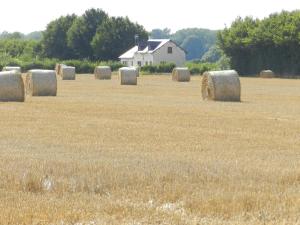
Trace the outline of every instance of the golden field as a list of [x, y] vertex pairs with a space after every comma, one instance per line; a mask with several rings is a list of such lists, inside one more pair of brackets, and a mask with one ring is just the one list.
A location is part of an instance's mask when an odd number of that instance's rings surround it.
[[188, 83], [171, 82], [171, 76], [143, 76], [138, 79], [138, 86], [120, 86], [116, 75], [112, 80], [101, 81], [96, 79], [91, 75], [78, 75], [76, 81], [62, 81], [58, 79], [58, 97], [28, 97], [25, 103], [0, 103], [0, 224], [129, 224], [133, 225], [148, 224], [259, 224], [300, 224], [300, 80], [241, 78], [242, 90], [242, 103], [201, 101], [201, 78], [196, 76]]

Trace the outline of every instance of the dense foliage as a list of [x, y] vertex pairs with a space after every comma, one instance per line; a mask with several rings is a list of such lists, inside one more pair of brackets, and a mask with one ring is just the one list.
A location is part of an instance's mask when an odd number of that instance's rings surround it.
[[[213, 63], [197, 61], [188, 61], [190, 62], [186, 62], [185, 66], [188, 67], [189, 70], [192, 75], [198, 74], [202, 74], [207, 71], [216, 70], [221, 69], [221, 65], [218, 63]], [[171, 73], [176, 66], [175, 64], [171, 63], [162, 63], [164, 64], [154, 65], [149, 65], [141, 67], [141, 71], [145, 73], [146, 74], [152, 74]]]
[[103, 11], [99, 9], [88, 9], [83, 15], [78, 17], [74, 15], [65, 16], [49, 23], [46, 30], [43, 35], [42, 43], [44, 56], [52, 58], [53, 57], [61, 59], [80, 59], [103, 60], [115, 60], [125, 51], [134, 45], [134, 36], [139, 35], [142, 39], [148, 37], [148, 34], [142, 26], [131, 22], [128, 18], [118, 17], [110, 17]]
[[191, 74], [202, 74], [207, 71], [216, 70], [220, 69], [217, 63], [204, 63], [197, 61], [189, 61], [191, 62], [187, 62], [186, 65], [188, 67]]
[[73, 14], [74, 15], [63, 16], [49, 23], [46, 30], [43, 34], [42, 44], [43, 46], [44, 54], [46, 57], [63, 59], [67, 59], [74, 58], [75, 52], [74, 54], [74, 49], [70, 48], [67, 43], [67, 33], [70, 28], [77, 17]]
[[16, 32], [10, 33], [6, 31], [5, 31], [1, 33], [0, 34], [0, 40], [7, 39], [14, 39], [31, 40], [41, 40], [42, 38], [42, 32], [40, 31], [35, 31], [28, 34], [24, 34], [19, 32]]
[[39, 43], [39, 42], [31, 40], [25, 41], [27, 40], [15, 39], [2, 39], [4, 40], [0, 40], [0, 54], [5, 55], [7, 55], [13, 57], [19, 57], [34, 58], [41, 51], [41, 47]]
[[83, 15], [75, 20], [72, 25], [67, 32], [67, 41], [68, 47], [74, 49], [74, 58], [80, 58], [78, 59], [87, 58], [94, 58], [94, 52], [91, 43], [94, 37], [99, 26], [101, 26], [104, 21], [108, 19], [108, 15], [104, 11], [97, 9], [91, 9], [86, 11]]
[[117, 17], [113, 17], [106, 20], [102, 25], [98, 27], [97, 31], [92, 41], [92, 45], [94, 50], [94, 54], [95, 58], [98, 58], [104, 60], [117, 60], [120, 55], [126, 51], [136, 43], [134, 39], [135, 35], [139, 36], [140, 40], [144, 40], [148, 38], [148, 34], [144, 28], [140, 25], [131, 22], [128, 18]]
[[152, 74], [153, 73], [171, 73], [172, 71], [176, 66], [174, 63], [161, 63], [163, 64], [155, 65], [149, 65], [141, 67], [141, 71], [144, 72]]
[[270, 69], [279, 74], [300, 74], [300, 11], [295, 11], [291, 12], [283, 11], [284, 12], [272, 14], [269, 17], [262, 20], [254, 19], [252, 17], [238, 18], [233, 22], [230, 28], [226, 28], [218, 34], [218, 43], [220, 47], [231, 60], [231, 66], [241, 74], [255, 74], [264, 69]]

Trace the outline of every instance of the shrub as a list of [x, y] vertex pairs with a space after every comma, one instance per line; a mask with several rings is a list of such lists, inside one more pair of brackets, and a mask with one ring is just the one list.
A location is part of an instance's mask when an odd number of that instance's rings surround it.
[[161, 63], [163, 64], [155, 65], [149, 65], [141, 67], [141, 71], [144, 72], [151, 73], [149, 74], [156, 73], [171, 73], [172, 71], [176, 66], [174, 63]]
[[191, 74], [202, 74], [207, 71], [216, 70], [218, 70], [219, 69], [217, 64], [215, 63], [204, 63], [193, 61], [195, 62], [187, 62], [186, 65], [189, 69]]

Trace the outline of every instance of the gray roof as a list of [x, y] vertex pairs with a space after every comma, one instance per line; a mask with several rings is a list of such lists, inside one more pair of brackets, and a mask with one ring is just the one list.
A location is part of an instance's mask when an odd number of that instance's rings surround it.
[[144, 49], [142, 50], [137, 50], [139, 49], [138, 45], [137, 45], [130, 49], [126, 52], [120, 56], [118, 57], [121, 58], [125, 59], [129, 59], [133, 58], [135, 53], [140, 53], [144, 54], [148, 53], [152, 53], [156, 51], [160, 48], [167, 43], [171, 41], [170, 39], [150, 39], [146, 42], [148, 43]]

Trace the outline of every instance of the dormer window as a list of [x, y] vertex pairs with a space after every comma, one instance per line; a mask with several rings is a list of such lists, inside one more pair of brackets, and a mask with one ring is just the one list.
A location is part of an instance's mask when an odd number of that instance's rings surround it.
[[172, 54], [172, 49], [173, 51], [172, 47], [168, 47], [168, 54]]

